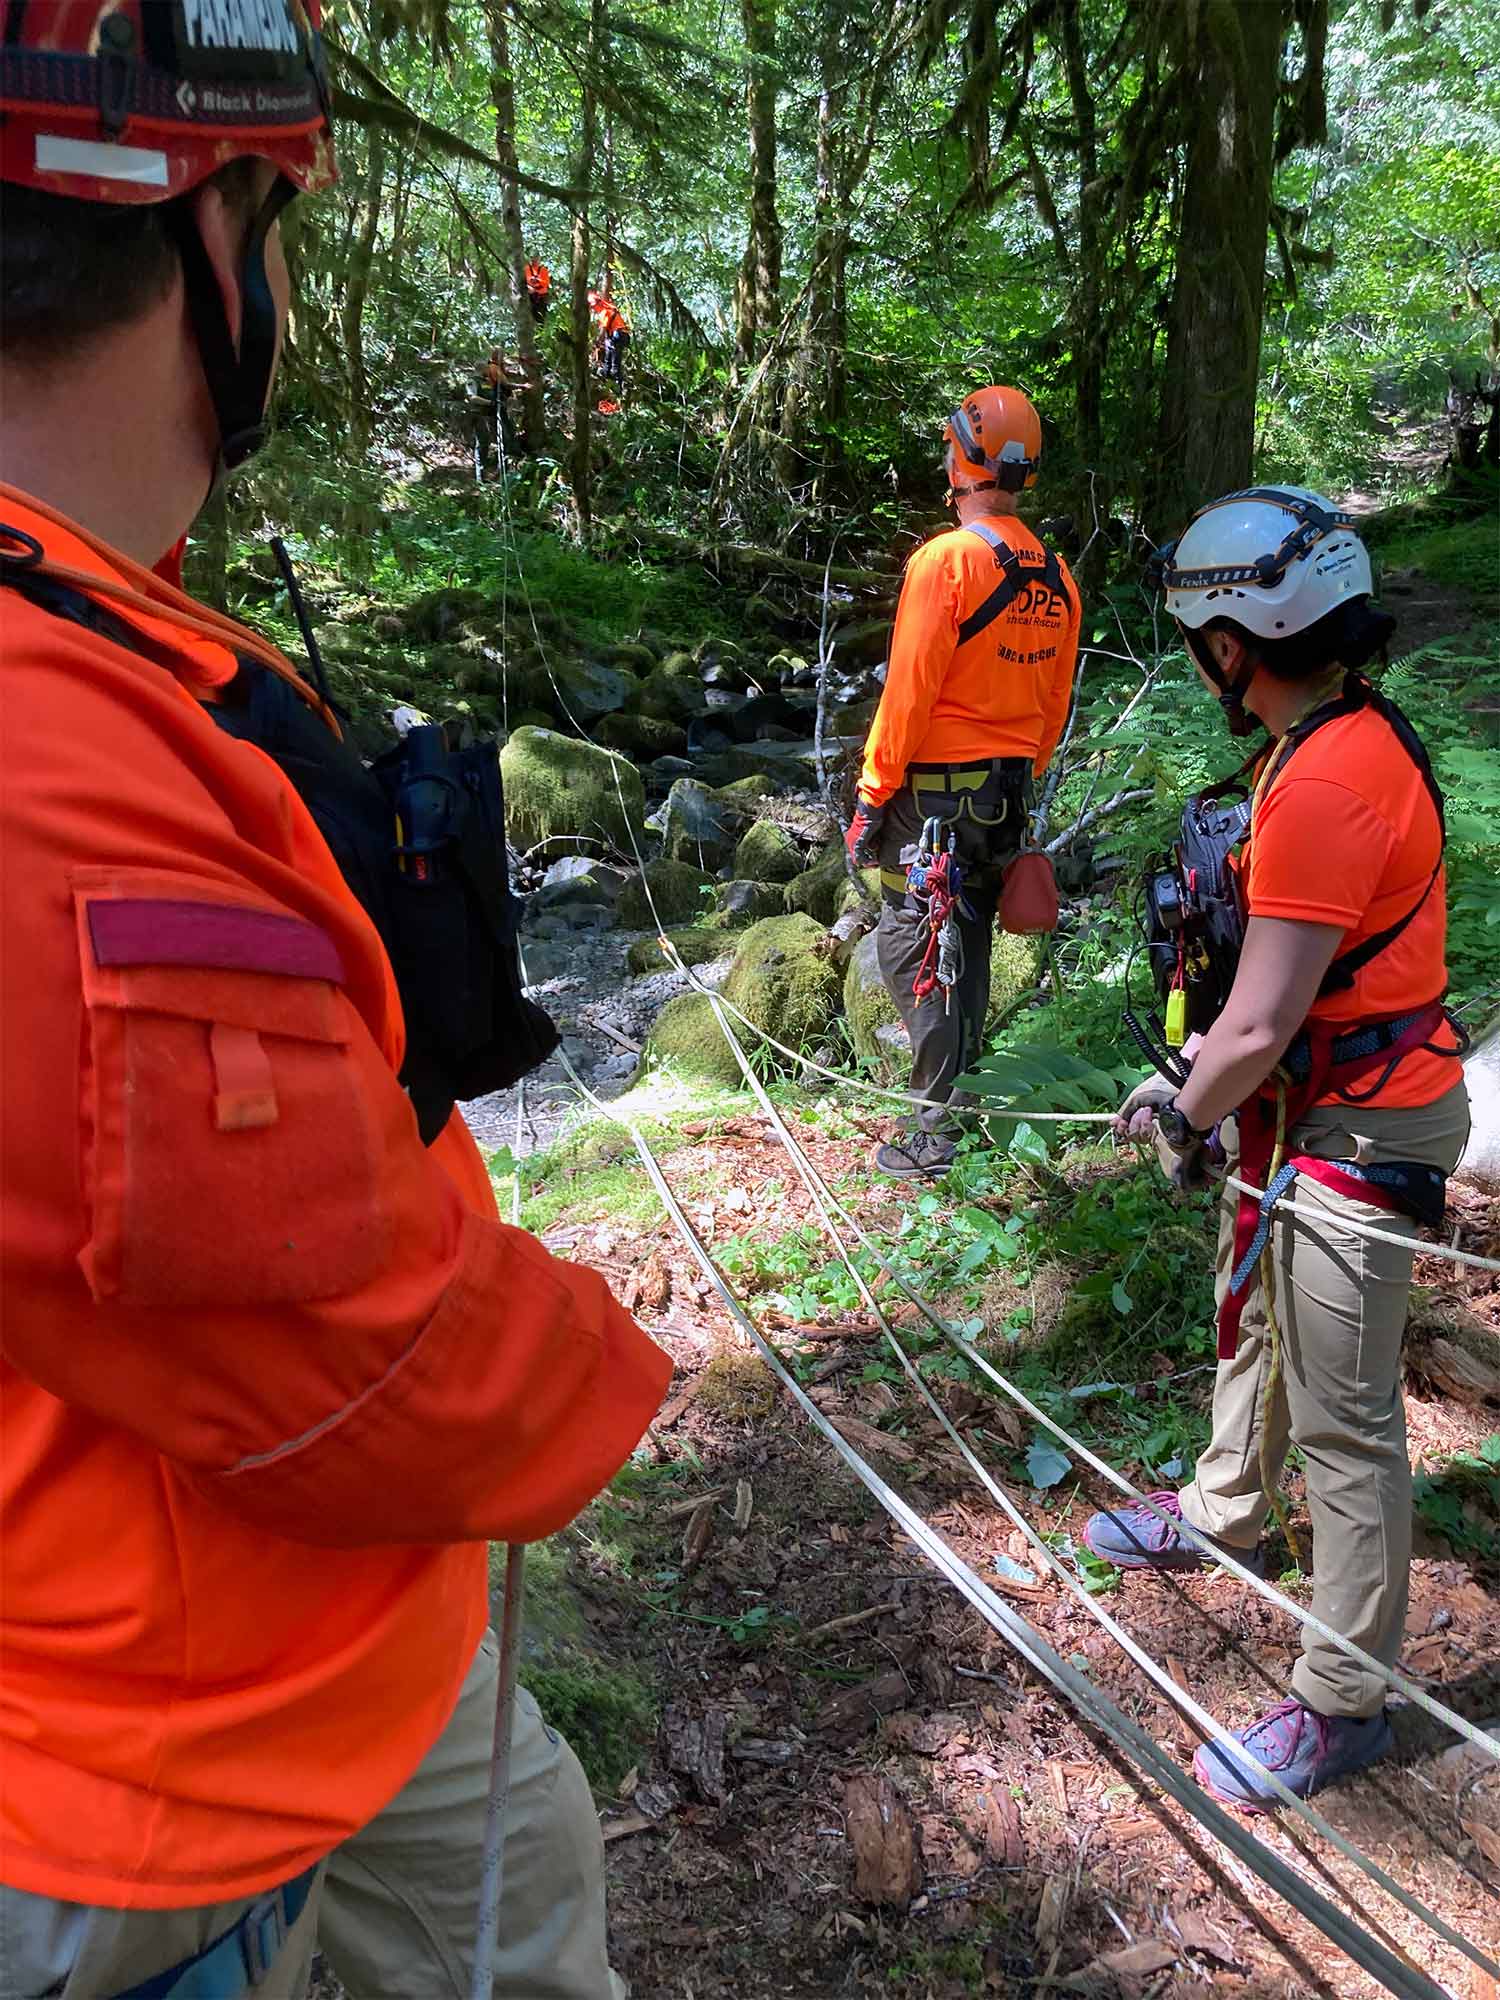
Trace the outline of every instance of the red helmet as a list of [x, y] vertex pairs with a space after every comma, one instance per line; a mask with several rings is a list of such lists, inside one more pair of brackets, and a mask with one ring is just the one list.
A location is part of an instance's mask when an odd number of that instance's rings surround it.
[[166, 201], [185, 192], [237, 157], [265, 158], [297, 191], [315, 192], [336, 178], [321, 34], [321, 0], [9, 0], [0, 57], [0, 180], [75, 199], [136, 204]]
[[944, 442], [952, 446], [960, 467], [983, 476], [956, 491], [976, 491], [995, 486], [1012, 493], [1034, 484], [1041, 458], [1042, 430], [1039, 415], [1028, 397], [1014, 386], [990, 385], [972, 392], [952, 415], [944, 429]]

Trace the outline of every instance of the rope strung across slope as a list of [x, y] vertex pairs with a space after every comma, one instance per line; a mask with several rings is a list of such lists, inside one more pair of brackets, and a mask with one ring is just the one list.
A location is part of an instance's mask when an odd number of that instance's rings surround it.
[[[936, 1530], [889, 1486], [810, 1399], [755, 1324], [698, 1237], [639, 1128], [592, 1092], [564, 1055], [564, 1064], [583, 1096], [627, 1131], [674, 1227], [735, 1320], [795, 1403], [921, 1552], [1022, 1659], [1200, 1824], [1388, 1991], [1413, 2000], [1450, 2000], [1445, 1989], [1416, 1967], [1400, 1959], [1323, 1896], [1190, 1780], [1173, 1760], [1088, 1677], [1062, 1658], [1023, 1617], [1004, 1604]], [[1393, 1892], [1421, 1915], [1421, 1907], [1392, 1884]]]
[[[926, 1317], [981, 1373], [1107, 1480], [1169, 1525], [1176, 1526], [1160, 1507], [1037, 1407], [932, 1306], [907, 1277], [890, 1264], [868, 1234], [818, 1177], [820, 1191], [879, 1265]], [[1312, 1629], [1485, 1754], [1500, 1762], [1500, 1744], [1392, 1667], [1386, 1666], [1225, 1552], [1218, 1557], [1222, 1566], [1295, 1621]], [[744, 1069], [744, 1056], [725, 1018], [726, 1010], [798, 1063], [805, 1059], [767, 1036], [740, 1010], [697, 980], [670, 942], [652, 892], [645, 861], [630, 818], [614, 755], [608, 757], [621, 811], [661, 947], [670, 964], [710, 1001], [719, 1026]], [[587, 733], [567, 703], [552, 668], [535, 618], [523, 566], [516, 551], [518, 580], [540, 654], [563, 713], [587, 741]], [[1431, 1244], [1423, 1249], [1468, 1261], [1469, 1255]], [[816, 1064], [809, 1065], [837, 1081], [856, 1083]], [[1113, 1113], [1084, 1114], [1094, 1122], [1111, 1121]], [[1351, 1221], [1347, 1225], [1360, 1234], [1368, 1226]], [[564, 1054], [564, 1064], [577, 1081], [577, 1074]], [[1500, 1260], [1480, 1260], [1500, 1270]], [[1072, 1120], [1073, 1113], [1055, 1115]], [[883, 1096], [899, 1095], [881, 1089]]]
[[[1070, 1591], [1171, 1701], [1186, 1713], [1205, 1734], [1231, 1752], [1239, 1747], [1228, 1730], [1205, 1710], [1101, 1607], [1053, 1552], [985, 1468], [937, 1402], [851, 1256], [833, 1218], [823, 1184], [750, 1065], [741, 1045], [721, 1020], [726, 1037], [747, 1082], [797, 1170], [836, 1249], [906, 1375], [980, 1483]], [[1390, 1877], [1270, 1771], [1266, 1772], [1273, 1793], [1383, 1890], [1486, 1972], [1500, 1974], [1500, 1968]]]
[[[815, 1166], [790, 1143], [818, 1190], [820, 1197], [855, 1236], [880, 1269], [975, 1368], [1052, 1435], [1118, 1489], [1175, 1529], [1180, 1524], [1031, 1400], [930, 1303], [901, 1269], [888, 1261], [879, 1246], [824, 1181]], [[1226, 1552], [1215, 1549], [1214, 1560], [1299, 1624], [1308, 1625], [1369, 1672], [1376, 1673], [1419, 1708], [1499, 1762], [1500, 1743], [1419, 1687], [1396, 1668], [1385, 1665]]]
[[[662, 947], [676, 963], [679, 970], [687, 975], [689, 984], [707, 993], [717, 1022], [725, 1036], [747, 1081], [752, 1087], [803, 1178], [823, 1221], [839, 1250], [840, 1254], [869, 1306], [874, 1313], [903, 1368], [958, 1449], [971, 1470], [1021, 1530], [1029, 1542], [1041, 1551], [1042, 1558], [1063, 1580], [1067, 1588], [1077, 1596], [1124, 1650], [1185, 1712], [1190, 1714], [1196, 1723], [1216, 1740], [1227, 1746], [1232, 1745], [1233, 1740], [1225, 1729], [1183, 1690], [1177, 1688], [1176, 1684], [1109, 1614], [1105, 1613], [1081, 1587], [1036, 1533], [1033, 1527], [1027, 1523], [980, 1462], [936, 1402], [922, 1377], [901, 1345], [860, 1272], [855, 1265], [837, 1230], [827, 1205], [819, 1193], [831, 1200], [829, 1193], [822, 1185], [815, 1171], [797, 1146], [756, 1077], [737, 1039], [729, 1027], [723, 1011], [724, 1004], [719, 996], [708, 992], [683, 964], [679, 956], [672, 950], [665, 937], [665, 927], [655, 906], [646, 872], [646, 864], [634, 832], [614, 758], [610, 757], [610, 767], [621, 809], [622, 820], [626, 827], [642, 878], [643, 886], [661, 937]], [[823, 1421], [816, 1409], [802, 1394], [771, 1349], [759, 1336], [757, 1331], [707, 1257], [671, 1194], [651, 1154], [638, 1130], [626, 1120], [618, 1118], [618, 1113], [609, 1112], [600, 1099], [583, 1084], [567, 1055], [563, 1052], [563, 1063], [579, 1088], [601, 1109], [606, 1109], [606, 1115], [617, 1118], [631, 1134], [634, 1143], [653, 1179], [653, 1183], [668, 1205], [668, 1211], [709, 1277], [714, 1282], [739, 1320], [783, 1381], [809, 1413], [813, 1414], [819, 1425], [853, 1465], [857, 1472], [884, 1503], [884, 1494], [890, 1492], [873, 1472], [834, 1430], [832, 1426]], [[1426, 1923], [1437, 1934], [1461, 1951], [1488, 1973], [1500, 1970], [1449, 1926], [1396, 1883], [1371, 1861], [1349, 1843], [1304, 1801], [1298, 1799], [1273, 1774], [1269, 1774], [1274, 1791], [1283, 1803], [1292, 1807], [1342, 1854], [1364, 1872], [1412, 1914]], [[552, 672], [530, 602], [530, 597], [518, 559], [518, 572], [539, 649], [560, 705], [581, 735], [586, 734], [572, 713]], [[921, 1537], [915, 1537], [926, 1554], [970, 1597], [971, 1601], [976, 1601], [960, 1576], [937, 1559], [936, 1549], [930, 1544], [939, 1544], [955, 1565], [958, 1561], [924, 1521], [922, 1526], [931, 1543]], [[1026, 1623], [993, 1598], [993, 1593], [986, 1592], [996, 1610], [1006, 1614], [1005, 1620], [995, 1628], [1005, 1631], [1005, 1625], [1011, 1620], [1023, 1627], [1038, 1647], [1045, 1648], [1045, 1643]], [[1483, 1746], [1500, 1755], [1500, 1746], [1495, 1746], [1478, 1732], [1470, 1732], [1461, 1718], [1454, 1717], [1462, 1733], [1472, 1733]], [[1362, 1948], [1387, 1956], [1382, 1947], [1364, 1933], [1357, 1933]], [[1184, 1802], [1201, 1818], [1205, 1817], [1200, 1808], [1208, 1803], [1200, 1794]], [[1282, 1599], [1283, 1606], [1295, 1617], [1304, 1619], [1304, 1613], [1288, 1599]], [[1316, 1900], [1329, 1915], [1341, 1923], [1338, 1912], [1317, 1896]], [[851, 1082], [820, 1065], [812, 1065], [837, 1082]], [[981, 1592], [986, 1589], [966, 1566], [959, 1565]], [[1349, 1954], [1369, 1969], [1374, 1969], [1358, 1950]], [[1399, 1985], [1393, 1985], [1377, 1971], [1376, 1976], [1393, 1991], [1405, 1990]], [[1413, 1688], [1412, 1692], [1417, 1699], [1436, 1709], [1442, 1709], [1440, 1704], [1427, 1704], [1420, 1691]], [[794, 1060], [801, 1060], [795, 1051], [787, 1050], [782, 1044], [774, 1044]], [[1169, 1766], [1177, 1783], [1183, 1783], [1182, 1775], [1174, 1764]], [[1113, 1114], [1091, 1114], [1088, 1122], [1095, 1122], [1099, 1117], [1108, 1118]], [[762, 1033], [747, 1017], [741, 1016], [753, 1032]], [[1426, 1985], [1425, 1977], [1411, 1968], [1416, 1978]], [[1113, 1714], [1123, 1724], [1126, 1719], [1116, 1709]], [[863, 1231], [859, 1231], [861, 1237], [868, 1247], [873, 1249]], [[937, 1323], [947, 1332], [953, 1332], [938, 1318]], [[884, 1266], [893, 1279], [897, 1274], [888, 1266]], [[1054, 1654], [1053, 1658], [1060, 1667], [1066, 1665]], [[1061, 1427], [1048, 1425], [1064, 1437]], [[1333, 1935], [1326, 1925], [1320, 1924], [1327, 1935]], [[1055, 1115], [1062, 1123], [1068, 1114]], [[1096, 1461], [1102, 1469], [1108, 1471], [1101, 1461]], [[929, 1317], [938, 1317], [928, 1308]], [[881, 1095], [891, 1096], [895, 1093], [880, 1092]], [[1292, 1877], [1301, 1887], [1300, 1878]], [[920, 1517], [913, 1516], [913, 1521], [920, 1521]], [[1085, 1680], [1084, 1687], [1092, 1687]], [[1106, 1704], [1112, 1710], [1113, 1704]], [[1258, 1850], [1260, 1843], [1254, 1843]], [[1264, 1875], [1262, 1869], [1256, 1871]], [[769, 1041], [775, 1038], [765, 1037]], [[1350, 1649], [1358, 1653], [1357, 1648]], [[1018, 1645], [1018, 1650], [1025, 1650]]]

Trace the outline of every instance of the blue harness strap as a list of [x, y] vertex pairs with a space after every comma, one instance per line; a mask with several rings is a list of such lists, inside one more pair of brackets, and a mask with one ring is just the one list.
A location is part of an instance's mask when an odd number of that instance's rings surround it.
[[1258, 1205], [1258, 1220], [1256, 1230], [1241, 1260], [1232, 1273], [1228, 1288], [1231, 1296], [1237, 1296], [1244, 1288], [1255, 1270], [1269, 1235], [1272, 1213], [1276, 1203], [1297, 1178], [1298, 1168], [1294, 1163], [1286, 1163], [1269, 1183]]
[[321, 1863], [316, 1863], [300, 1875], [257, 1899], [237, 1924], [199, 1953], [115, 1996], [115, 2000], [235, 2000], [254, 1991], [277, 1960], [312, 1891]]

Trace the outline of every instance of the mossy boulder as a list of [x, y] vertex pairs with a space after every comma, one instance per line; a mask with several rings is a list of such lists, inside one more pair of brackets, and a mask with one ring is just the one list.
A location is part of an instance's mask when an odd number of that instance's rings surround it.
[[714, 894], [714, 915], [710, 921], [716, 926], [725, 929], [741, 927], [781, 913], [783, 909], [782, 892], [778, 886], [746, 879], [739, 879], [717, 884]]
[[769, 819], [755, 821], [742, 838], [734, 852], [733, 867], [735, 878], [763, 884], [787, 884], [802, 872], [802, 854], [796, 843], [784, 829]]
[[795, 1048], [820, 1040], [839, 1009], [841, 984], [838, 970], [822, 949], [823, 929], [809, 916], [796, 912], [759, 921], [746, 933], [725, 982], [723, 994], [763, 1030]]
[[852, 888], [845, 860], [843, 845], [841, 841], [831, 844], [813, 865], [786, 883], [783, 894], [784, 908], [789, 912], [804, 912], [825, 925], [831, 925], [841, 912], [845, 891]]
[[992, 1024], [1006, 1008], [1035, 984], [1040, 956], [1039, 940], [1032, 936], [1013, 935], [996, 929], [991, 950], [991, 984], [987, 1024]]
[[752, 813], [736, 800], [723, 797], [695, 779], [683, 777], [675, 781], [667, 798], [664, 822], [665, 847], [669, 857], [715, 871], [727, 863], [751, 821]]
[[662, 676], [690, 681], [695, 685], [699, 685], [699, 667], [692, 653], [684, 650], [674, 650], [661, 661], [660, 670]]
[[638, 698], [641, 684], [636, 677], [617, 668], [590, 661], [561, 662], [552, 669], [556, 683], [556, 699], [563, 718], [586, 722], [625, 708]]
[[646, 678], [638, 687], [631, 706], [636, 713], [678, 723], [685, 721], [699, 712], [703, 705], [701, 690], [695, 678], [685, 678], [670, 674], [664, 666]]
[[[688, 966], [696, 966], [720, 957], [732, 948], [732, 941], [707, 928], [695, 926], [669, 930], [667, 938]], [[627, 950], [626, 964], [630, 975], [639, 976], [671, 969], [654, 934], [634, 940]]]
[[909, 1040], [879, 970], [876, 933], [869, 932], [857, 943], [848, 963], [843, 986], [843, 1009], [849, 1035], [857, 1055], [871, 1066], [879, 1080], [893, 1084], [904, 1083], [910, 1075], [911, 1055]]
[[705, 994], [689, 991], [670, 1000], [653, 1023], [643, 1054], [643, 1067], [669, 1067], [684, 1076], [719, 1084], [740, 1085], [743, 1075]]
[[641, 678], [653, 672], [657, 664], [657, 657], [651, 647], [642, 642], [618, 642], [610, 651], [609, 664]]
[[592, 731], [596, 740], [608, 748], [622, 752], [634, 761], [653, 762], [658, 757], [680, 753], [686, 746], [685, 732], [679, 724], [644, 714], [615, 713], [601, 718]]
[[514, 730], [500, 755], [510, 839], [521, 850], [555, 835], [570, 834], [601, 838], [626, 851], [641, 837], [645, 811], [644, 791], [639, 772], [629, 760], [592, 744], [544, 728], [524, 727]]
[[649, 862], [644, 871], [632, 875], [622, 887], [616, 906], [619, 923], [625, 929], [655, 929], [658, 919], [667, 924], [678, 923], [697, 917], [706, 908], [702, 890], [712, 886], [713, 878], [702, 870], [666, 857]]

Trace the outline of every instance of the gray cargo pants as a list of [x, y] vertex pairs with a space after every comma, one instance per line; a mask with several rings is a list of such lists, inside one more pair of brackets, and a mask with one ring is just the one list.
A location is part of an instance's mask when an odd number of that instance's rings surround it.
[[[939, 1101], [914, 1107], [917, 1127], [937, 1133], [951, 1122], [942, 1108], [953, 1096], [953, 1083], [981, 1053], [989, 999], [991, 943], [1003, 872], [1022, 844], [1031, 798], [1031, 760], [1008, 759], [970, 765], [910, 769], [906, 786], [887, 802], [878, 852], [883, 895], [876, 947], [881, 976], [908, 1032], [913, 1050], [912, 1095]], [[919, 1001], [912, 988], [929, 943], [926, 913], [906, 892], [906, 864], [919, 840], [925, 819], [940, 816], [954, 831], [966, 913], [958, 914], [964, 965], [949, 999], [939, 987]]]

